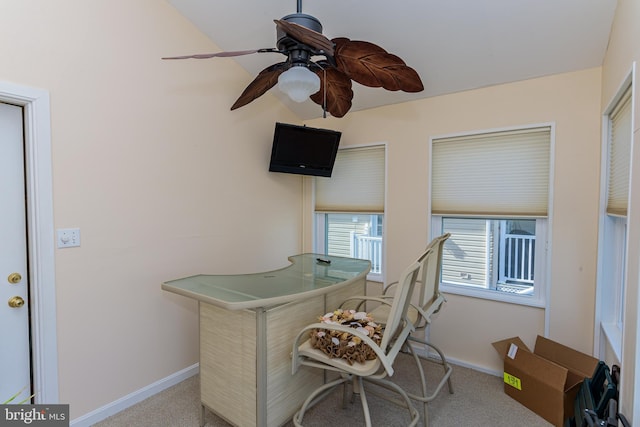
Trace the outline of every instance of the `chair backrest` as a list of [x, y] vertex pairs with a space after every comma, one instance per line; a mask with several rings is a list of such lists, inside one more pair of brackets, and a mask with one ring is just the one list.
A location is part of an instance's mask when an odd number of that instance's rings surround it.
[[[439, 290], [440, 276], [442, 264], [442, 254], [445, 241], [450, 237], [450, 233], [446, 233], [432, 240], [418, 260], [421, 266], [420, 278], [416, 286], [419, 288], [419, 294], [418, 305], [426, 312], [430, 305], [439, 300], [440, 294]], [[421, 315], [416, 324], [416, 328], [424, 327], [428, 321]]]
[[408, 267], [402, 273], [398, 282], [398, 286], [394, 295], [387, 319], [380, 347], [385, 350], [396, 339], [404, 341], [405, 337], [398, 336], [403, 333], [408, 335], [408, 329], [413, 330], [413, 326], [409, 324], [410, 328], [405, 328], [406, 324], [407, 312], [410, 305], [410, 300], [413, 293], [421, 265], [417, 262], [415, 262]]

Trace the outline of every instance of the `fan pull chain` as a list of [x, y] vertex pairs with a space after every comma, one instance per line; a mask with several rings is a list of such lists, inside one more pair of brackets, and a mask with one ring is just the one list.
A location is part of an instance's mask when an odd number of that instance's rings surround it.
[[326, 103], [327, 85], [326, 72], [326, 68], [323, 68], [323, 76], [324, 80], [323, 91], [323, 118], [326, 118]]

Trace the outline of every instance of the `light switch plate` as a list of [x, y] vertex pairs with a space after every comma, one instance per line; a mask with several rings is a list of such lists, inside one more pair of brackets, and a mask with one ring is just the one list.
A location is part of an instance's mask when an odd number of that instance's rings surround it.
[[66, 228], [64, 229], [57, 229], [57, 248], [80, 247], [80, 228]]

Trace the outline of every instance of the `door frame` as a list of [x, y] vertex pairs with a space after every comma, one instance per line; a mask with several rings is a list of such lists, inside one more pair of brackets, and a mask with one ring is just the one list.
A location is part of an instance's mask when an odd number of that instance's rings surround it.
[[33, 390], [35, 403], [59, 404], [58, 385], [58, 369], [56, 323], [56, 299], [55, 278], [53, 206], [52, 188], [50, 104], [49, 91], [0, 81], [0, 101], [22, 106], [24, 115], [25, 163], [27, 218], [27, 236], [29, 267], [29, 300], [31, 311]]

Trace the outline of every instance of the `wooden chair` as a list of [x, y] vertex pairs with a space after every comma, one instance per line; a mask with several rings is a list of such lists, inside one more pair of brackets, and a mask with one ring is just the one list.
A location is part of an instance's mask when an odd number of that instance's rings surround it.
[[[411, 419], [409, 426], [415, 426], [419, 419], [419, 413], [413, 406], [409, 396], [397, 385], [384, 378], [394, 374], [393, 364], [408, 337], [414, 329], [413, 323], [407, 320], [407, 312], [410, 305], [410, 299], [421, 267], [417, 262], [410, 265], [402, 274], [393, 297], [384, 299], [383, 304], [389, 307], [382, 339], [379, 345], [367, 335], [347, 325], [320, 323], [314, 323], [303, 328], [294, 340], [292, 358], [292, 370], [294, 375], [301, 366], [311, 366], [339, 374], [338, 378], [327, 383], [315, 390], [305, 401], [293, 418], [293, 424], [300, 427], [306, 411], [325, 397], [337, 386], [352, 384], [354, 395], [359, 395], [362, 404], [366, 426], [371, 426], [371, 418], [363, 382], [372, 382], [394, 391], [401, 397], [402, 401], [388, 397], [388, 400], [407, 408]], [[317, 329], [345, 332], [357, 337], [375, 352], [377, 358], [351, 364], [345, 359], [329, 356], [321, 350], [312, 347], [309, 337], [311, 332]], [[344, 402], [346, 402], [346, 386], [344, 388]]]

